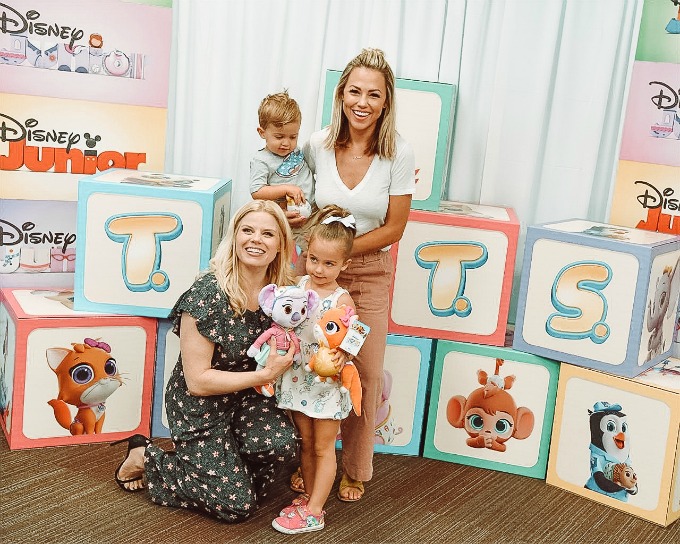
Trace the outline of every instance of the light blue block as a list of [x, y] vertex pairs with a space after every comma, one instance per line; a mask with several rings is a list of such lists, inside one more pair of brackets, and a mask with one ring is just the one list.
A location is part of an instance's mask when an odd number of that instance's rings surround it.
[[633, 377], [667, 358], [671, 351], [676, 314], [680, 297], [680, 236], [577, 220], [528, 226], [513, 347], [518, 350], [626, 377]]
[[[555, 361], [507, 348], [438, 340], [436, 345], [423, 456], [436, 459], [542, 479], [546, 474], [560, 364]], [[496, 374], [497, 358], [503, 361]], [[484, 398], [484, 387], [488, 390]]]
[[153, 437], [161, 438], [170, 437], [170, 433], [165, 408], [165, 389], [179, 356], [179, 337], [172, 332], [172, 322], [168, 319], [158, 319], [158, 327], [153, 396], [151, 426], [151, 432]]
[[231, 181], [222, 179], [111, 169], [96, 175], [85, 177], [79, 180], [74, 308], [78, 310], [160, 317], [166, 317], [180, 295], [191, 286], [198, 272], [205, 269], [227, 227], [230, 215]]

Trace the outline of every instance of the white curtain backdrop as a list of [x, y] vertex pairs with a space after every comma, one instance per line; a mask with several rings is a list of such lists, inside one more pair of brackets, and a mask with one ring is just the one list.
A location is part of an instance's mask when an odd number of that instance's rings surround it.
[[263, 145], [256, 132], [258, 103], [265, 95], [287, 89], [300, 105], [303, 115], [300, 144], [320, 127], [324, 77], [327, 69], [342, 70], [348, 60], [366, 46], [383, 48], [397, 77], [458, 84], [454, 137], [449, 152], [448, 199], [513, 207], [524, 226], [545, 221], [576, 218], [607, 222], [610, 195], [616, 170], [627, 86], [637, 38], [643, 0], [173, 0], [173, 69], [171, 80], [166, 167], [169, 172], [231, 178], [234, 185], [232, 201], [234, 209], [249, 200], [248, 179], [250, 156]]

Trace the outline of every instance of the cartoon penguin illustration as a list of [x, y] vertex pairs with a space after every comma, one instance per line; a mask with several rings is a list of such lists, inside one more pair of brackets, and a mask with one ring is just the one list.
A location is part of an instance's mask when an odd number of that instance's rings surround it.
[[625, 502], [629, 494], [634, 495], [638, 492], [637, 476], [631, 466], [630, 455], [630, 435], [626, 416], [622, 411], [621, 405], [600, 401], [595, 403], [593, 410], [589, 410], [591, 440], [590, 447], [590, 467], [591, 475], [584, 487]]

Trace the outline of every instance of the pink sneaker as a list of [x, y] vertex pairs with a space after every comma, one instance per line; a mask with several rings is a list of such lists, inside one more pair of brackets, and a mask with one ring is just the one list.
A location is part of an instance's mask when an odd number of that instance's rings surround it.
[[307, 506], [309, 499], [309, 495], [303, 494], [293, 500], [291, 504], [280, 511], [279, 516], [287, 516], [290, 512], [294, 511], [296, 507], [301, 506]]
[[280, 532], [287, 534], [295, 534], [314, 531], [323, 529], [325, 525], [324, 517], [325, 510], [317, 517], [309, 511], [306, 506], [297, 506], [290, 512], [284, 516], [277, 517], [272, 523], [273, 528]]

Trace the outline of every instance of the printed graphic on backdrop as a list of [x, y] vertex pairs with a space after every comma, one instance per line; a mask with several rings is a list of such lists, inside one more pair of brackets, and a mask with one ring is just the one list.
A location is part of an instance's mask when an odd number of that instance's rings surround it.
[[669, 234], [680, 235], [680, 167], [620, 160], [612, 200], [610, 215], [610, 222], [619, 225]]
[[167, 108], [172, 9], [142, 5], [119, 0], [99, 0], [96, 4], [85, 0], [74, 0], [66, 5], [48, 0], [11, 0], [0, 4], [0, 78], [3, 82], [3, 91], [9, 93]]
[[[76, 202], [25, 200], [5, 200], [0, 211], [0, 274], [67, 273], [72, 273], [75, 269], [76, 220]], [[11, 283], [6, 277], [3, 282], [4, 287]]]
[[[397, 130], [413, 148], [416, 160], [416, 191], [413, 197], [412, 209], [437, 210], [440, 200], [445, 197], [448, 174], [448, 152], [452, 135], [456, 86], [449, 84], [401, 79], [396, 78], [396, 101], [398, 105], [396, 118]], [[333, 94], [341, 75], [340, 71], [327, 71], [322, 122], [322, 126], [329, 125], [332, 113]]]
[[636, 54], [636, 61], [670, 62], [680, 63], [680, 3], [676, 0], [645, 0], [643, 8]]
[[[676, 64], [647, 62], [635, 62], [633, 70], [623, 131], [620, 158], [624, 160], [660, 164], [671, 166], [680, 166], [680, 66]], [[680, 187], [680, 178], [675, 179]], [[677, 42], [680, 49], [680, 35]]]
[[163, 170], [167, 110], [160, 108], [68, 100], [44, 97], [0, 94], [0, 169], [3, 179], [0, 196], [4, 199], [47, 200], [77, 201], [77, 180], [84, 175], [98, 173], [113, 167], [137, 170]]

